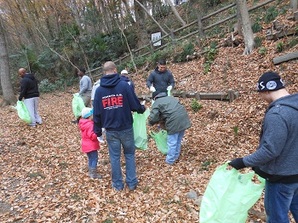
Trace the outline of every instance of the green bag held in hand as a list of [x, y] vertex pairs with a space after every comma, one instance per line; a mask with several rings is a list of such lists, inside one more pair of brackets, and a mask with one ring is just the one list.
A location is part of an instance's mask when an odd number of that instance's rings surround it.
[[77, 118], [81, 116], [82, 109], [85, 107], [83, 99], [79, 96], [79, 93], [75, 93], [74, 95], [73, 93], [72, 106], [72, 110], [75, 117]]
[[23, 101], [17, 101], [17, 104], [15, 108], [16, 108], [19, 118], [27, 123], [31, 123], [31, 118], [28, 110], [26, 106]]
[[154, 140], [158, 149], [162, 154], [166, 155], [168, 151], [167, 140], [167, 131], [165, 130], [160, 130], [160, 131], [156, 133], [157, 132], [151, 132], [151, 136]]
[[216, 168], [207, 186], [205, 193], [204, 193], [200, 209], [200, 223], [245, 223], [248, 215], [248, 211], [257, 201], [261, 195], [265, 185], [265, 179], [258, 177], [259, 183], [252, 182], [252, 179], [256, 173], [252, 171], [244, 174], [233, 168], [227, 170], [228, 162]]
[[147, 136], [147, 132], [146, 121], [150, 113], [150, 111], [148, 107], [145, 112], [143, 114], [139, 114], [136, 112], [133, 113], [133, 122], [134, 140], [136, 148], [144, 150], [148, 149], [147, 148], [148, 139]]

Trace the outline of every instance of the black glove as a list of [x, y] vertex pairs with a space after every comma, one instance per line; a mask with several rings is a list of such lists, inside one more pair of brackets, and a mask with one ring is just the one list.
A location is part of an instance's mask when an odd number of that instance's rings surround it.
[[233, 159], [231, 162], [227, 163], [234, 168], [238, 170], [246, 167], [243, 161], [243, 158], [235, 158], [237, 159]]

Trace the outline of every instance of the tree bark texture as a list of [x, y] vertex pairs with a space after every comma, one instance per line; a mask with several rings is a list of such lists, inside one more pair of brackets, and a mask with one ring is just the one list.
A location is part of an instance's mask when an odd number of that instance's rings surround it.
[[139, 48], [149, 43], [150, 39], [147, 33], [146, 25], [146, 20], [147, 16], [145, 10], [141, 7], [142, 3], [141, 0], [140, 1], [139, 3], [135, 1], [134, 2], [134, 8], [135, 16], [136, 24], [135, 22], [136, 28], [139, 32], [137, 47]]
[[6, 105], [10, 104], [11, 105], [15, 103], [16, 102], [16, 98], [14, 94], [9, 71], [9, 64], [7, 48], [2, 18], [0, 16], [0, 71], [1, 85], [3, 93], [3, 101], [1, 105]]
[[294, 12], [297, 11], [298, 4], [298, 0], [291, 0], [290, 3], [292, 8]]
[[238, 16], [238, 21], [241, 25], [243, 33], [245, 45], [245, 49], [243, 54], [248, 54], [252, 53], [254, 45], [254, 40], [253, 33], [249, 16], [246, 0], [237, 0], [236, 2], [237, 6]]
[[137, 0], [134, 1], [139, 4], [150, 17], [159, 27], [161, 30], [163, 32], [168, 35], [168, 34], [163, 28], [151, 15], [141, 2]]
[[170, 6], [172, 11], [178, 20], [183, 25], [181, 26], [185, 26], [186, 24], [186, 23], [181, 17], [175, 7], [172, 2], [172, 0], [166, 0], [167, 2]]

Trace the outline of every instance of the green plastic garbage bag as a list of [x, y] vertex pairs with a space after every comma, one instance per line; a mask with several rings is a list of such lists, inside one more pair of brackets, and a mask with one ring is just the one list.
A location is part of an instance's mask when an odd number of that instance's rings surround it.
[[151, 132], [151, 136], [154, 140], [158, 149], [162, 154], [166, 155], [168, 151], [167, 140], [167, 131], [162, 129], [158, 132]]
[[75, 117], [77, 118], [81, 116], [81, 112], [82, 110], [85, 106], [83, 100], [79, 95], [79, 93], [75, 93], [74, 95], [73, 93], [72, 106], [72, 110]]
[[258, 177], [258, 183], [253, 182], [252, 179], [255, 174], [253, 171], [243, 174], [233, 168], [227, 170], [228, 162], [216, 168], [207, 186], [205, 193], [204, 193], [200, 209], [200, 223], [245, 223], [248, 215], [248, 211], [257, 201], [261, 195], [265, 185], [265, 179]]
[[136, 148], [143, 150], [146, 150], [148, 142], [147, 133], [146, 121], [150, 113], [150, 111], [148, 107], [145, 112], [143, 114], [139, 114], [136, 112], [133, 113], [133, 122], [134, 140]]
[[17, 101], [17, 104], [15, 108], [16, 108], [19, 118], [27, 123], [31, 123], [31, 118], [28, 110], [26, 106], [23, 101]]

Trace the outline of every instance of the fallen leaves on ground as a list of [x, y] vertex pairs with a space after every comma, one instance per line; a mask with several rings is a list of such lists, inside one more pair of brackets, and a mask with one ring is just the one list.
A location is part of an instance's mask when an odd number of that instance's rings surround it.
[[[243, 156], [255, 151], [266, 104], [260, 100], [255, 90], [256, 82], [262, 73], [269, 70], [278, 71], [286, 82], [291, 93], [297, 92], [297, 75], [298, 66], [296, 60], [274, 66], [271, 59], [279, 55], [275, 50], [273, 41], [263, 41], [267, 48], [266, 56], [260, 55], [256, 49], [251, 55], [242, 55], [244, 47], [240, 46], [233, 48], [220, 48], [218, 54], [209, 73], [203, 74], [203, 58], [186, 63], [170, 64], [169, 68], [175, 76], [177, 90], [200, 92], [225, 92], [231, 89], [239, 92], [239, 97], [231, 103], [222, 101], [208, 100], [201, 100], [202, 109], [195, 113], [191, 108], [192, 98], [179, 99], [186, 107], [191, 118], [192, 127], [186, 131], [183, 143], [181, 156], [178, 162], [171, 166], [164, 164], [165, 156], [158, 151], [153, 140], [149, 139], [148, 150], [136, 150], [137, 169], [139, 184], [136, 190], [131, 192], [126, 188], [120, 192], [114, 191], [111, 187], [110, 164], [106, 145], [101, 145], [98, 168], [98, 172], [104, 177], [100, 180], [91, 180], [87, 174], [87, 156], [80, 151], [80, 134], [77, 125], [70, 122], [74, 119], [71, 108], [72, 94], [78, 89], [70, 89], [66, 92], [58, 92], [40, 95], [40, 112], [44, 123], [32, 129], [19, 119], [15, 110], [11, 107], [1, 108], [0, 133], [0, 179], [1, 183], [0, 200], [0, 220], [7, 222], [140, 222], [199, 222], [199, 202], [186, 196], [190, 191], [194, 191], [200, 198], [203, 194], [208, 182], [216, 167], [231, 159]], [[250, 212], [247, 222], [265, 222], [262, 198]], [[132, 76], [138, 94], [148, 93], [144, 78], [149, 74], [137, 74]], [[125, 166], [122, 156], [124, 174]], [[292, 51], [298, 50], [296, 46]]]

